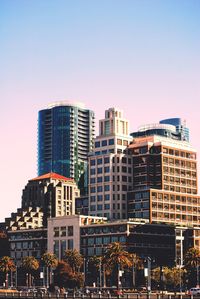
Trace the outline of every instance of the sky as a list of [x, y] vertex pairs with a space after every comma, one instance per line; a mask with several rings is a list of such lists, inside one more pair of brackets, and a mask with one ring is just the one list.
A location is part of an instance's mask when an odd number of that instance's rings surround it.
[[52, 102], [64, 100], [76, 101], [85, 103], [85, 107], [94, 110], [96, 118], [96, 124], [98, 128], [98, 120], [104, 118], [104, 111], [111, 107], [117, 107], [124, 110], [124, 115], [130, 122], [131, 131], [137, 130], [138, 126], [147, 123], [155, 123], [164, 118], [179, 117], [185, 119], [190, 130], [191, 143], [200, 155], [200, 140], [199, 136], [200, 120], [200, 0], [194, 0], [95, 0], [0, 0], [0, 150], [0, 222], [21, 206], [21, 200], [22, 190], [30, 179], [37, 176], [37, 124], [38, 112]]

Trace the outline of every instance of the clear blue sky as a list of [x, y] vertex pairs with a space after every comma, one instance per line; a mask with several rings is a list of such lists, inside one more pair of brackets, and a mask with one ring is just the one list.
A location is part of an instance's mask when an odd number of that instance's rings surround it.
[[163, 118], [176, 116], [185, 118], [191, 131], [191, 141], [200, 154], [199, 127], [200, 71], [200, 0], [164, 0], [160, 1], [126, 0], [117, 1], [107, 0], [76, 1], [46, 0], [0, 0], [0, 98], [1, 102], [0, 119], [1, 154], [0, 158], [1, 172], [0, 176], [1, 188], [0, 202], [4, 204], [0, 212], [0, 221], [7, 217], [21, 205], [21, 191], [29, 179], [37, 175], [37, 111], [46, 106], [49, 102], [66, 99], [84, 102], [87, 107], [95, 111], [97, 121], [104, 116], [104, 110], [110, 107], [116, 106], [123, 109], [126, 117], [130, 120], [132, 130], [136, 130], [140, 124], [156, 122]]

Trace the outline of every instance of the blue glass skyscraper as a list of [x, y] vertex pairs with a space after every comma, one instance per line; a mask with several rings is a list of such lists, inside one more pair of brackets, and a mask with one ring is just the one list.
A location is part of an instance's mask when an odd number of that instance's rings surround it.
[[160, 121], [159, 123], [162, 124], [167, 124], [174, 125], [176, 128], [177, 133], [181, 133], [182, 140], [188, 141], [189, 143], [189, 128], [186, 127], [186, 125], [185, 121], [180, 118], [168, 118], [170, 119], [165, 119]]
[[51, 105], [46, 109], [39, 111], [38, 126], [38, 174], [39, 176], [46, 173], [53, 172], [57, 173], [66, 177], [74, 178], [76, 181], [80, 189], [82, 194], [86, 193], [87, 183], [87, 161], [88, 153], [93, 149], [94, 131], [94, 112], [84, 108], [82, 104], [76, 104], [65, 102], [59, 102]]

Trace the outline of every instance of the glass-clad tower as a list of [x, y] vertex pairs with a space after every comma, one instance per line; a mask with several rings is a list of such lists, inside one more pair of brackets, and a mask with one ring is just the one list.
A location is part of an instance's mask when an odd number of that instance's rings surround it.
[[78, 185], [82, 194], [87, 193], [87, 160], [88, 154], [93, 148], [94, 132], [95, 128], [94, 121], [94, 112], [88, 109], [85, 109], [83, 104], [77, 103], [61, 102], [57, 102], [47, 106], [49, 108], [39, 111], [38, 124], [38, 174], [39, 176], [46, 173], [54, 172], [69, 178], [74, 178]]
[[186, 121], [181, 119], [182, 118], [168, 118], [170, 119], [165, 119], [160, 121], [160, 124], [167, 124], [172, 125], [176, 127], [176, 132], [181, 134], [181, 139], [189, 142], [189, 128], [186, 127]]

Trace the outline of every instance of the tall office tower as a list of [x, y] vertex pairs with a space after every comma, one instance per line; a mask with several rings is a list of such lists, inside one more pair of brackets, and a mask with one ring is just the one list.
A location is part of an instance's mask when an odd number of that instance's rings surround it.
[[75, 214], [75, 198], [79, 196], [79, 191], [76, 184], [73, 179], [70, 179], [62, 176], [55, 173], [49, 173], [29, 180], [23, 191], [22, 198], [22, 209], [35, 208], [40, 207], [44, 215], [43, 220], [43, 225], [46, 226], [47, 222], [47, 218]]
[[196, 151], [187, 141], [183, 141], [181, 138], [176, 138], [173, 132], [173, 126], [168, 125], [160, 131], [157, 128], [164, 124], [144, 126], [139, 131], [132, 134], [133, 141], [128, 150], [132, 151], [133, 163], [133, 190], [128, 193], [128, 216], [131, 218], [145, 218], [152, 222], [162, 222], [176, 224], [193, 226], [199, 224], [200, 210], [200, 198], [197, 194], [197, 168]]
[[176, 128], [177, 133], [180, 133], [181, 137], [181, 139], [189, 142], [189, 128], [186, 127], [186, 121], [181, 119], [182, 118], [168, 118], [170, 119], [165, 119], [160, 121], [159, 123], [162, 124], [167, 124], [174, 125]]
[[84, 108], [83, 104], [78, 103], [60, 102], [51, 104], [47, 109], [39, 111], [38, 130], [38, 174], [39, 176], [49, 172], [54, 172], [69, 178], [74, 178], [82, 194], [87, 193], [87, 186], [88, 182], [87, 173], [87, 165], [88, 153], [93, 149], [94, 133], [95, 129], [94, 120], [94, 112]]
[[132, 160], [126, 151], [128, 144], [132, 139], [129, 133], [129, 124], [127, 120], [123, 118], [123, 112], [120, 110], [115, 108], [111, 108], [105, 111], [105, 119], [99, 120], [99, 136], [96, 137], [94, 151], [89, 156], [89, 214], [93, 216], [104, 216], [110, 219], [123, 219], [127, 218], [127, 191], [132, 185]]

